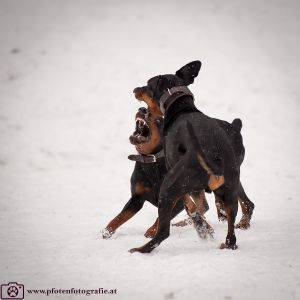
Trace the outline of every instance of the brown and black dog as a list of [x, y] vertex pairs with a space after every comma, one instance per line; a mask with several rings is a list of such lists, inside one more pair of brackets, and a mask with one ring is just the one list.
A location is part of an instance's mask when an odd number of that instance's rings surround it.
[[[237, 249], [234, 226], [239, 200], [244, 214], [240, 224], [249, 223], [254, 208], [254, 204], [248, 199], [240, 182], [240, 166], [244, 158], [244, 149], [240, 132], [242, 122], [238, 120], [231, 124], [223, 121], [225, 128], [215, 119], [208, 117], [195, 107], [193, 95], [187, 87], [198, 75], [201, 65], [200, 61], [194, 61], [184, 66], [174, 74], [159, 75], [150, 79], [145, 86], [134, 89], [136, 98], [147, 103], [149, 109], [165, 114], [163, 131], [164, 139], [164, 153], [168, 171], [161, 184], [159, 192], [159, 217], [157, 233], [153, 239], [142, 247], [130, 249], [131, 252], [150, 252], [169, 236], [173, 207], [178, 205], [178, 200], [187, 198], [193, 193], [208, 190], [213, 191], [219, 202], [224, 206], [228, 222], [228, 231], [225, 243], [221, 245], [221, 248]], [[237, 140], [238, 152], [235, 148], [235, 143], [230, 139], [231, 135], [227, 131], [230, 126], [234, 127], [234, 137], [238, 131], [240, 136]]]
[[[129, 137], [130, 141], [136, 148], [138, 155], [130, 155], [129, 159], [136, 161], [135, 167], [131, 177], [131, 191], [132, 195], [130, 199], [119, 214], [108, 224], [102, 232], [103, 238], [109, 238], [116, 230], [119, 227], [137, 213], [142, 207], [146, 200], [158, 208], [159, 189], [164, 177], [167, 172], [163, 150], [163, 134], [162, 136], [163, 121], [162, 114], [158, 111], [141, 107], [136, 114], [135, 118], [136, 126], [134, 133]], [[201, 227], [195, 220], [200, 216], [195, 216], [196, 210], [202, 217], [208, 209], [208, 205], [205, 197], [204, 190], [197, 193], [194, 193], [186, 199], [185, 204], [188, 214], [195, 217], [173, 224], [176, 226], [183, 226], [193, 222], [201, 239], [213, 234], [213, 230], [204, 219], [200, 220]], [[236, 152], [243, 157], [244, 149], [240, 132], [241, 124], [240, 119], [235, 119], [231, 124], [225, 121], [217, 120], [228, 136]], [[219, 220], [225, 221], [226, 217], [222, 203], [216, 196], [216, 204]], [[249, 216], [244, 212], [242, 219], [238, 225], [239, 228], [246, 229], [250, 226], [250, 221], [251, 215]], [[183, 200], [177, 202], [172, 214], [172, 218], [182, 211], [184, 207]], [[155, 223], [146, 231], [145, 236], [151, 238], [155, 236], [158, 218]], [[247, 205], [253, 205], [251, 201], [246, 196], [245, 201]], [[245, 205], [242, 204], [242, 210]]]
[[[160, 187], [167, 172], [163, 149], [163, 141], [162, 136], [163, 120], [162, 115], [159, 110], [148, 109], [141, 107], [138, 111], [135, 118], [136, 124], [135, 132], [130, 136], [129, 140], [136, 148], [138, 155], [130, 155], [129, 159], [136, 161], [134, 169], [131, 178], [131, 197], [122, 210], [105, 228], [102, 232], [103, 238], [108, 238], [123, 224], [136, 214], [142, 208], [145, 201], [148, 201], [158, 208], [158, 202]], [[196, 229], [200, 237], [204, 238], [208, 235], [212, 235], [213, 230], [209, 224], [202, 217], [208, 208], [204, 193], [204, 191], [192, 194], [193, 200], [189, 197], [184, 200], [182, 199], [173, 207], [171, 219], [173, 218], [185, 208], [193, 221], [197, 225]], [[153, 238], [156, 233], [158, 218], [155, 223], [146, 231], [145, 236]]]

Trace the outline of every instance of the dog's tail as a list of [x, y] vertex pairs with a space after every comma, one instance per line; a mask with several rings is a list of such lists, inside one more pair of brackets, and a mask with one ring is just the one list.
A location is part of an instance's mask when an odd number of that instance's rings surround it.
[[223, 168], [224, 170], [223, 161], [218, 157], [212, 157], [210, 158], [205, 155], [203, 151], [196, 135], [194, 129], [192, 125], [188, 120], [187, 123], [187, 129], [191, 138], [191, 140], [194, 145], [194, 146], [198, 153], [198, 160], [201, 166], [206, 170], [208, 174], [220, 176], [223, 174]]
[[240, 132], [242, 128], [242, 123], [241, 119], [237, 118], [233, 120], [231, 124], [237, 132]]

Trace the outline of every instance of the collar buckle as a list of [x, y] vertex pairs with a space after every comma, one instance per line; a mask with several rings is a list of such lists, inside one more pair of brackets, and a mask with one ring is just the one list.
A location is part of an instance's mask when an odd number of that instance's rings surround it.
[[151, 157], [152, 157], [153, 161], [154, 162], [158, 161], [157, 160], [156, 156], [153, 154], [149, 155], [146, 156]]

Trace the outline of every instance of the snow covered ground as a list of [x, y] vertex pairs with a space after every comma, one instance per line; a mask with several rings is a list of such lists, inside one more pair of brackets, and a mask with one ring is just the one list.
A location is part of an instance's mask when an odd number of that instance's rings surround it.
[[[300, 57], [300, 30], [299, 1], [236, 1], [101, 1], [29, 1], [0, 0], [0, 277], [0, 283], [17, 282], [25, 285], [25, 289], [69, 288], [94, 289], [98, 288], [117, 289], [117, 295], [89, 296], [106, 299], [300, 299], [300, 208], [299, 204], [300, 142]], [[134, 219], [127, 223], [109, 240], [102, 240], [99, 232], [119, 211], [130, 196], [129, 181], [134, 164], [126, 159], [134, 150], [127, 140], [134, 127], [134, 114], [140, 105], [133, 97], [132, 90], [153, 75], [174, 72], [183, 65], [198, 58], [203, 64], [199, 76], [191, 88], [195, 95], [197, 106], [208, 115], [231, 121], [235, 117], [242, 118], [246, 156], [241, 176], [246, 192], [256, 205], [250, 231], [237, 231], [238, 251], [218, 250], [226, 235], [226, 224], [218, 223], [212, 197], [208, 195], [210, 207], [207, 217], [215, 229], [215, 240], [200, 241], [192, 227], [172, 228], [170, 237], [149, 255], [131, 254], [126, 250], [145, 243], [144, 232], [156, 217], [157, 211], [148, 203]], [[49, 295], [50, 299], [84, 299], [84, 295]], [[25, 299], [44, 299], [42, 295], [25, 294]]]

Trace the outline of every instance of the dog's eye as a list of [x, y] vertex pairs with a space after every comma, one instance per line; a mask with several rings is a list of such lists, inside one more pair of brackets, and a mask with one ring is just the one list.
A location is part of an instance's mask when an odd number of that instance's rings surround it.
[[157, 125], [161, 125], [163, 122], [163, 118], [158, 118], [154, 121], [156, 121]]

